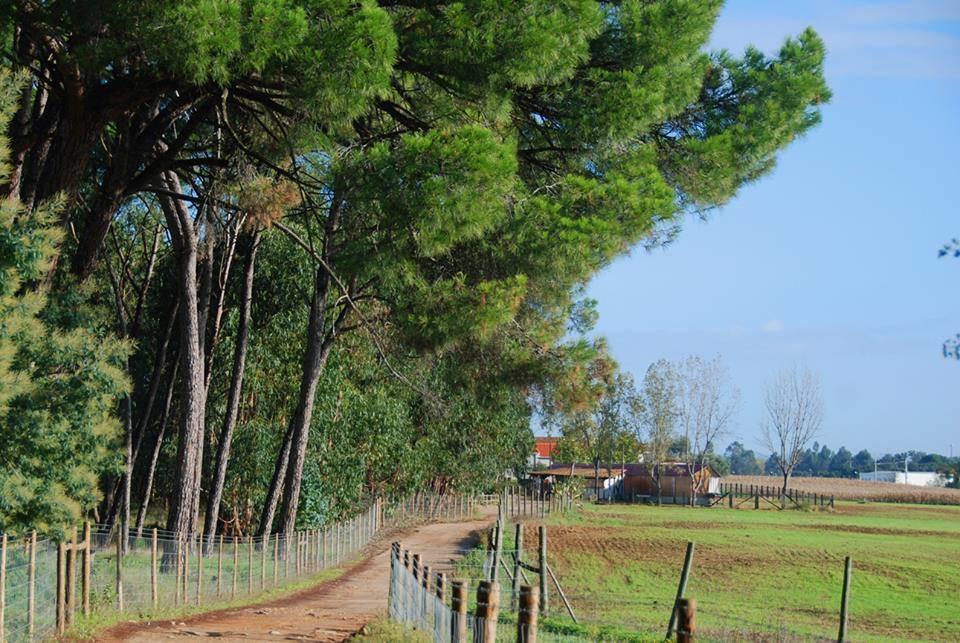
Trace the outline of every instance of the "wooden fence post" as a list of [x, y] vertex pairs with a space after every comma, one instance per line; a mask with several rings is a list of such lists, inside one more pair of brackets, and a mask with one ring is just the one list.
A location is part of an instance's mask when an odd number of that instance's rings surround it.
[[183, 604], [185, 605], [189, 604], [189, 578], [190, 560], [189, 558], [192, 545], [192, 535], [187, 535], [184, 543], [183, 552], [183, 579], [182, 577]]
[[668, 624], [666, 638], [669, 639], [672, 637], [679, 607], [679, 601], [683, 598], [692, 564], [692, 559], [694, 551], [694, 542], [688, 542], [681, 575], [675, 600]]
[[36, 531], [32, 530], [29, 546], [28, 579], [28, 640], [32, 641], [35, 629], [35, 609], [36, 587], [36, 554], [37, 538]]
[[539, 534], [539, 581], [540, 603], [540, 613], [544, 615], [548, 614], [549, 600], [548, 602], [547, 579], [548, 575], [547, 568], [547, 531], [545, 525], [539, 525]]
[[155, 610], [158, 606], [158, 602], [159, 598], [158, 593], [158, 545], [157, 541], [158, 537], [158, 531], [153, 527], [151, 539], [151, 568], [150, 572], [151, 580], [151, 595], [152, 605]]
[[515, 526], [515, 549], [514, 556], [513, 575], [511, 587], [511, 605], [515, 606], [519, 595], [520, 579], [520, 564], [522, 559], [523, 541], [523, 524], [518, 522]]
[[420, 611], [422, 619], [426, 624], [429, 606], [430, 584], [431, 569], [429, 565], [423, 565], [421, 582], [422, 590], [420, 606]]
[[252, 536], [247, 536], [248, 544], [248, 583], [248, 595], [253, 593], [253, 541]]
[[267, 559], [267, 555], [269, 540], [261, 540], [261, 587], [261, 591], [266, 588], [266, 577]]
[[5, 615], [6, 593], [6, 576], [7, 548], [8, 538], [5, 532], [0, 538], [0, 641], [6, 641], [5, 630]]
[[239, 540], [237, 536], [233, 536], [233, 558], [232, 581], [232, 587], [231, 598], [235, 597], [237, 592], [238, 578], [239, 550]]
[[57, 565], [57, 586], [56, 609], [56, 630], [58, 635], [62, 635], [65, 631], [66, 619], [66, 543], [58, 542]]
[[181, 600], [182, 588], [183, 558], [183, 543], [181, 538], [177, 537], [176, 542], [176, 570], [175, 605], [179, 605]]
[[468, 590], [466, 581], [453, 581], [451, 586], [452, 592], [452, 597], [451, 606], [452, 608], [450, 637], [451, 643], [467, 643], [466, 636], [468, 598], [467, 600]]
[[691, 599], [681, 598], [677, 603], [678, 616], [677, 639], [677, 643], [690, 643], [695, 640], [696, 624], [695, 616], [696, 614], [696, 603], [695, 599]]
[[202, 585], [203, 581], [203, 563], [205, 543], [202, 534], [198, 534], [197, 569], [197, 591], [196, 604], [200, 607], [202, 600], [202, 593], [203, 589]]
[[77, 531], [75, 526], [70, 529], [70, 539], [67, 550], [66, 581], [66, 623], [68, 626], [73, 623], [76, 605], [76, 571], [77, 549]]
[[495, 582], [499, 579], [499, 567], [502, 554], [503, 528], [504, 522], [502, 518], [497, 520], [495, 531], [495, 539], [493, 557], [493, 561], [491, 569], [491, 580]]
[[224, 536], [222, 532], [219, 535], [217, 562], [217, 595], [219, 598], [222, 594], [223, 559]]
[[117, 605], [120, 612], [124, 611], [123, 576], [123, 543], [124, 539], [122, 532], [126, 532], [126, 527], [121, 520], [121, 531], [117, 532], [116, 555], [116, 585]]
[[419, 610], [420, 604], [420, 596], [421, 556], [418, 552], [412, 555], [411, 568], [413, 580], [412, 595], [412, 607]]
[[845, 562], [841, 600], [840, 619], [838, 638], [838, 643], [843, 643], [846, 639], [847, 633], [848, 611], [848, 604], [850, 587], [852, 570], [852, 559], [847, 555]]
[[83, 545], [81, 563], [81, 595], [83, 615], [88, 617], [91, 612], [90, 598], [91, 594], [91, 570], [92, 557], [91, 534], [91, 527], [89, 521], [85, 521], [83, 528]]
[[517, 621], [517, 643], [536, 643], [537, 637], [538, 610], [539, 596], [539, 589], [533, 586], [523, 585], [519, 591], [519, 597]]
[[497, 622], [499, 611], [499, 583], [491, 581], [479, 581], [477, 595], [475, 628], [474, 639], [475, 643], [495, 643], [496, 639]]

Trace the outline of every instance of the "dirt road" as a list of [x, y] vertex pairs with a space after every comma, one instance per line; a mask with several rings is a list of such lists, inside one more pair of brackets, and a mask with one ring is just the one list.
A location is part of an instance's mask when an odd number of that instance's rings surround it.
[[211, 637], [223, 641], [313, 641], [332, 642], [345, 640], [374, 618], [386, 613], [389, 578], [389, 542], [399, 539], [404, 547], [423, 555], [425, 564], [438, 571], [448, 571], [462, 551], [474, 546], [479, 531], [489, 526], [495, 519], [495, 510], [490, 507], [481, 520], [467, 522], [431, 524], [375, 541], [362, 558], [340, 578], [278, 600], [246, 607], [207, 613], [176, 621], [126, 623], [109, 629], [95, 640], [102, 641], [146, 642], [182, 638]]

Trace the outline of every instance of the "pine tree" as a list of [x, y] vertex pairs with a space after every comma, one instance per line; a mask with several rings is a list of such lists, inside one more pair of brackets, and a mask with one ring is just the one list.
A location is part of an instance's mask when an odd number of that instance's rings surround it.
[[[62, 240], [62, 231], [53, 223], [60, 204], [51, 201], [28, 216], [23, 205], [11, 197], [0, 201], [0, 531], [8, 532], [31, 528], [54, 531], [76, 521], [96, 502], [98, 475], [116, 462], [114, 451], [119, 424], [115, 416], [116, 402], [128, 385], [123, 369], [128, 346], [79, 323], [86, 321], [79, 296], [67, 301], [52, 298], [45, 283], [54, 256]], [[7, 178], [9, 150], [5, 136], [19, 85], [6, 70], [0, 70], [0, 183]]]

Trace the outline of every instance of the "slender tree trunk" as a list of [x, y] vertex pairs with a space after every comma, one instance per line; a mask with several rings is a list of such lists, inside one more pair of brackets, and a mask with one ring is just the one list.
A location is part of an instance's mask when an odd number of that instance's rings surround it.
[[213, 483], [210, 491], [205, 519], [205, 532], [212, 545], [217, 531], [217, 525], [233, 435], [238, 418], [249, 337], [249, 331], [253, 294], [256, 256], [260, 241], [261, 234], [258, 230], [253, 236], [244, 274], [244, 288], [238, 325], [233, 367], [225, 420], [218, 443]]
[[136, 523], [137, 537], [141, 536], [152, 493], [156, 469], [165, 434], [176, 384], [177, 372], [179, 368], [179, 356], [174, 361], [169, 380], [163, 409], [161, 416], [156, 440], [147, 469], [142, 499], [138, 512]]
[[595, 486], [596, 502], [599, 503], [601, 502], [600, 494], [599, 477], [599, 457], [594, 458], [595, 470]]
[[[200, 500], [200, 474], [204, 442], [204, 412], [205, 406], [204, 359], [198, 309], [199, 302], [197, 285], [198, 237], [192, 217], [182, 200], [161, 195], [160, 202], [169, 221], [177, 256], [177, 283], [180, 303], [180, 344], [181, 390], [177, 461], [172, 500], [168, 517], [168, 528], [179, 538], [197, 532]], [[164, 174], [165, 189], [175, 193], [180, 193], [179, 179], [171, 172]]]
[[303, 364], [301, 383], [296, 411], [291, 419], [291, 446], [283, 486], [281, 522], [280, 533], [292, 533], [295, 529], [295, 525], [304, 464], [317, 387], [332, 345], [332, 336], [328, 336], [325, 321], [330, 284], [330, 277], [323, 268], [318, 269], [308, 328], [308, 339]]
[[257, 536], [266, 538], [270, 536], [276, 510], [282, 491], [292, 446], [293, 432], [293, 426], [291, 422], [286, 430], [281, 448], [275, 463], [275, 469], [264, 505], [261, 514]]

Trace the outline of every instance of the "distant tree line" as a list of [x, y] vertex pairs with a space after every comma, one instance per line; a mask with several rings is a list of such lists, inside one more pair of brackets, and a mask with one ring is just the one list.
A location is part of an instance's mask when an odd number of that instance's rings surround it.
[[[902, 470], [907, 459], [909, 471], [938, 472], [953, 476], [960, 467], [960, 457], [949, 457], [945, 455], [914, 450], [885, 454], [877, 459], [865, 448], [855, 453], [843, 445], [835, 451], [816, 442], [810, 447], [805, 449], [794, 472], [796, 476], [813, 477], [857, 478], [860, 473], [872, 472], [875, 466], [879, 471]], [[764, 460], [740, 441], [733, 441], [722, 454], [712, 454], [711, 463], [721, 474], [746, 475], [779, 475], [780, 471], [773, 455]]]

